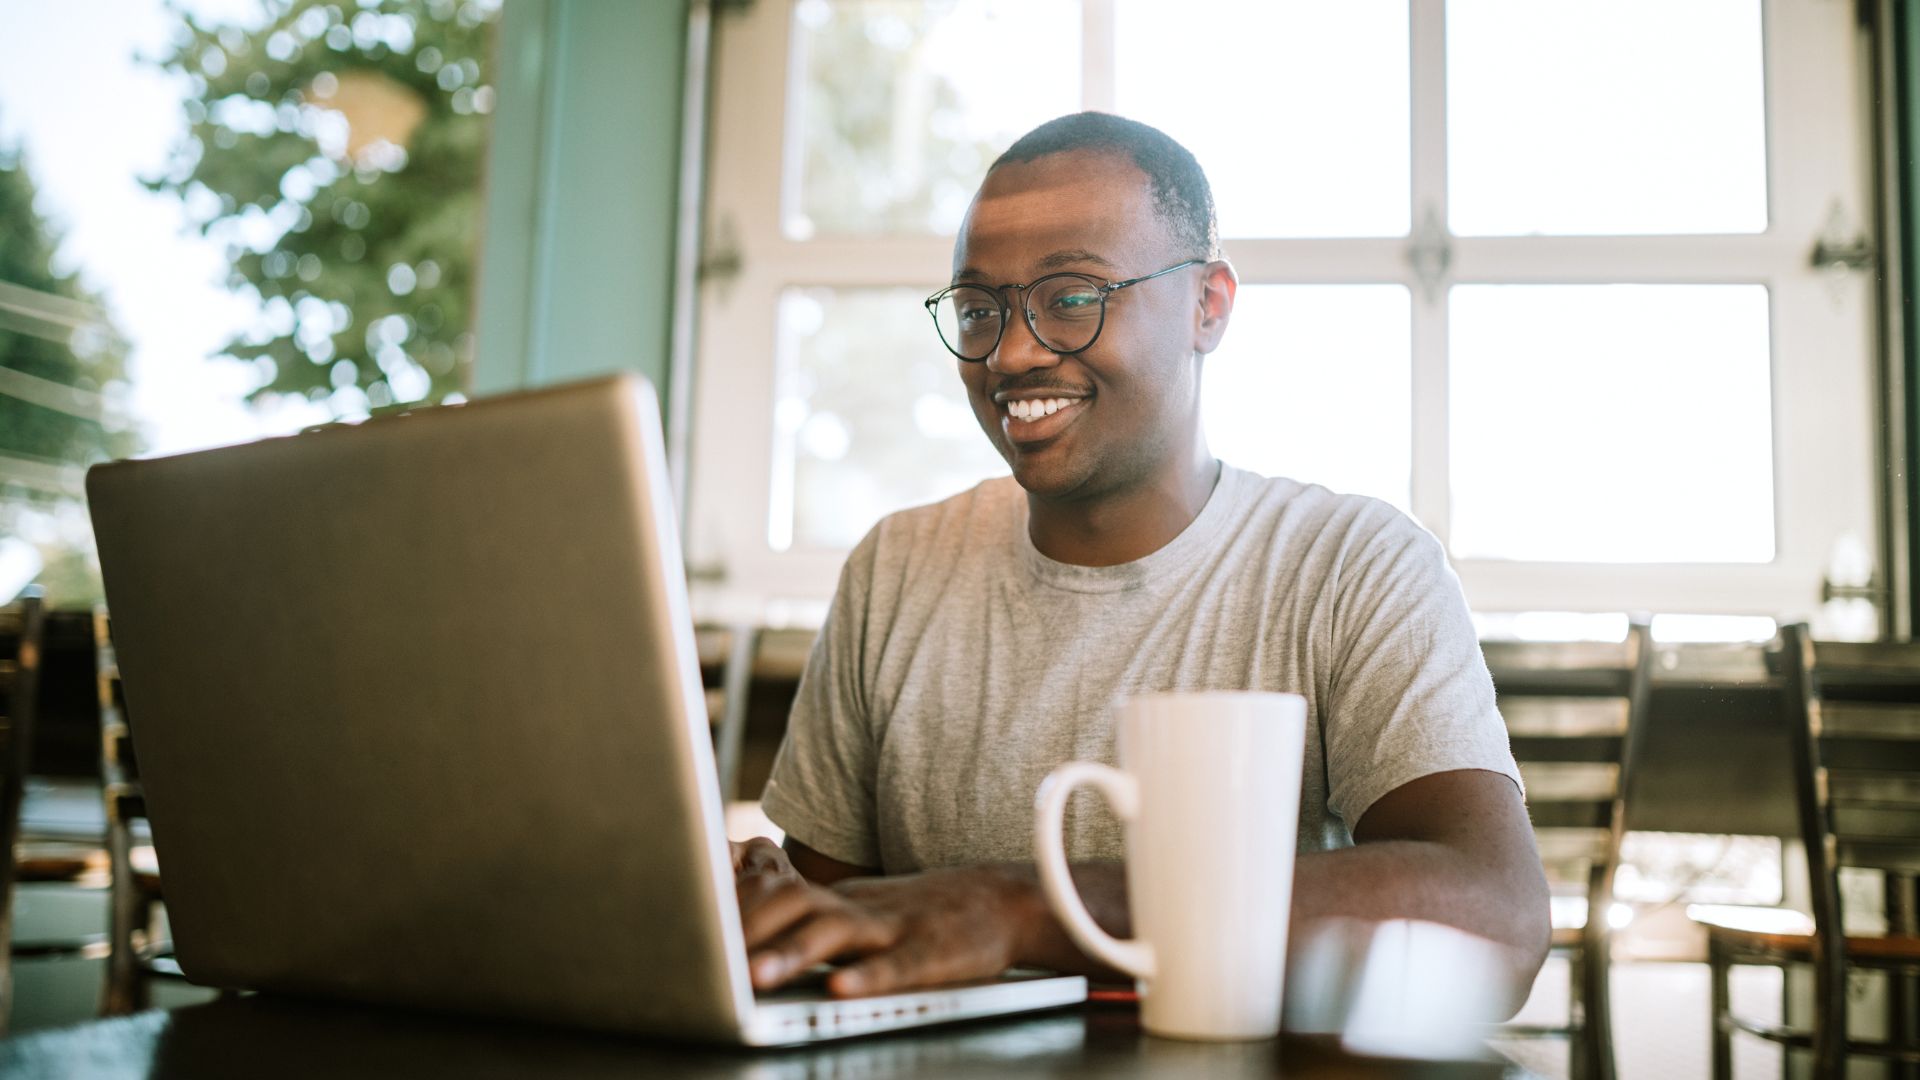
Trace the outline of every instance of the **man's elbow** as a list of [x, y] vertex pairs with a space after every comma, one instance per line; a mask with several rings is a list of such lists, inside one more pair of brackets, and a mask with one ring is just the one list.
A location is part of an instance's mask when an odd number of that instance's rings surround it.
[[1501, 945], [1507, 975], [1505, 993], [1499, 1004], [1501, 1020], [1510, 1018], [1523, 1007], [1551, 949], [1552, 937], [1550, 891], [1540, 864], [1534, 860], [1530, 866], [1516, 870], [1506, 888], [1503, 907], [1511, 913]]

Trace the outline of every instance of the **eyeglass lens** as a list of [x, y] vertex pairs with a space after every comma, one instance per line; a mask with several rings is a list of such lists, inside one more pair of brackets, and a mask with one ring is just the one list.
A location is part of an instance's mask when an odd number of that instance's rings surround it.
[[[1069, 275], [1043, 278], [1021, 291], [1027, 316], [1039, 340], [1052, 351], [1071, 354], [1087, 347], [1100, 331], [1105, 300], [1103, 289], [1090, 279]], [[1005, 310], [1000, 292], [981, 286], [955, 287], [933, 307], [938, 330], [949, 348], [968, 360], [981, 360], [992, 352], [1004, 331]]]

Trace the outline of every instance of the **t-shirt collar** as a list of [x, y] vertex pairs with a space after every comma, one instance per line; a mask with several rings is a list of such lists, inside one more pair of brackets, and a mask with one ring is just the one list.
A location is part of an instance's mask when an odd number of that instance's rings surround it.
[[1072, 592], [1105, 593], [1145, 587], [1174, 567], [1187, 565], [1197, 554], [1209, 548], [1225, 524], [1231, 520], [1244, 488], [1244, 473], [1222, 462], [1217, 482], [1198, 515], [1170, 543], [1139, 559], [1118, 565], [1093, 567], [1059, 562], [1038, 551], [1029, 535], [1029, 514], [1025, 497], [1019, 500], [1020, 511], [1013, 516], [1014, 547], [1028, 576], [1035, 582]]

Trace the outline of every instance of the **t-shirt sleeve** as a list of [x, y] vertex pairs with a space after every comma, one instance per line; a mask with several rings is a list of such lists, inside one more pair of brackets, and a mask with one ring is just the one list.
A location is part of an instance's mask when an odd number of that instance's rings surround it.
[[1423, 776], [1464, 768], [1498, 772], [1521, 784], [1505, 726], [1496, 706], [1494, 689], [1458, 579], [1434, 536], [1398, 512], [1377, 504], [1369, 510], [1391, 518], [1365, 540], [1343, 566], [1336, 588], [1332, 638], [1333, 662], [1324, 717], [1329, 803], [1352, 830], [1379, 797]]
[[871, 535], [854, 550], [842, 572], [827, 618], [815, 642], [799, 684], [786, 732], [762, 798], [762, 811], [790, 837], [831, 858], [866, 869], [880, 867], [876, 798], [877, 747], [868, 719], [862, 660], [875, 536]]

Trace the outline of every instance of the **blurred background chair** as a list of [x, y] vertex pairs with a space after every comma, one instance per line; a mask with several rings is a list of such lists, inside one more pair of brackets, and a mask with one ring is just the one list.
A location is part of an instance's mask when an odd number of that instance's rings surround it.
[[[37, 594], [29, 594], [0, 611], [0, 844], [4, 844], [5, 858], [0, 864], [0, 932], [11, 947], [16, 883], [20, 875], [19, 843], [21, 814], [29, 760], [43, 624], [42, 602]], [[0, 958], [0, 1034], [5, 1031], [12, 1004], [12, 951]]]
[[703, 626], [696, 628], [696, 643], [713, 737], [719, 784], [723, 800], [734, 800], [747, 715], [753, 663], [760, 630], [748, 623], [728, 626]]
[[726, 808], [728, 835], [740, 840], [753, 835], [781, 839], [780, 830], [760, 812], [758, 798], [769, 775], [815, 635], [811, 630], [789, 628], [763, 629], [750, 624], [697, 626], [696, 639], [713, 737], [719, 785]]
[[[108, 936], [55, 911], [36, 928], [20, 933], [23, 888], [49, 900], [55, 890], [97, 893], [108, 889], [109, 871], [96, 812], [92, 732], [76, 740], [71, 723], [49, 724], [49, 720], [71, 721], [77, 717], [71, 692], [73, 671], [91, 662], [91, 646], [73, 612], [49, 611], [35, 591], [0, 610], [0, 806], [0, 838], [7, 856], [0, 870], [0, 932], [10, 947], [0, 957], [0, 1032], [11, 1023], [15, 1008], [16, 961], [43, 964], [102, 960], [109, 954]], [[76, 750], [89, 760], [77, 764]]]
[[[149, 978], [180, 975], [165, 943], [158, 872], [147, 828], [105, 609], [44, 609], [34, 597], [0, 610], [0, 687], [0, 709], [7, 716], [3, 747], [7, 794], [0, 826], [8, 835], [7, 888], [0, 895], [0, 921], [12, 923], [25, 886], [39, 906], [38, 925], [18, 935], [7, 925], [12, 946], [1, 964], [19, 960], [51, 965], [67, 961], [106, 961], [96, 1004], [102, 1015], [122, 1014], [146, 1007]], [[72, 986], [73, 976], [50, 973], [48, 985]]]
[[[1713, 1075], [1718, 1080], [1732, 1077], [1732, 1037], [1737, 1030], [1812, 1053], [1814, 1077], [1844, 1077], [1850, 1054], [1892, 1061], [1889, 1074], [1904, 1080], [1920, 1074], [1920, 916], [1916, 912], [1916, 878], [1920, 878], [1920, 643], [1815, 643], [1803, 623], [1782, 628], [1778, 656], [1809, 880], [1811, 917], [1784, 909], [1695, 908], [1689, 913], [1707, 924], [1713, 1020]], [[1811, 1026], [1763, 1023], [1732, 1012], [1729, 989], [1731, 967], [1745, 964], [1812, 967], [1813, 1011]], [[1849, 1036], [1849, 975], [1871, 971], [1884, 981], [1885, 1036], [1876, 1040]], [[1846, 908], [1842, 871], [1859, 869], [1878, 885], [1879, 903]]]
[[1647, 621], [1635, 618], [1620, 642], [1486, 641], [1483, 646], [1516, 758], [1526, 783], [1528, 807], [1553, 892], [1552, 952], [1569, 963], [1569, 1004], [1566, 1024], [1507, 1024], [1498, 1029], [1498, 1038], [1567, 1038], [1571, 1075], [1576, 1080], [1613, 1080], [1615, 1071], [1609, 988], [1612, 935], [1609, 918], [1625, 828], [1627, 791], [1646, 727], [1652, 662], [1651, 638]]
[[102, 999], [102, 1015], [122, 1015], [149, 1007], [149, 981], [155, 977], [182, 979], [161, 919], [163, 894], [157, 859], [145, 832], [146, 808], [135, 759], [116, 654], [111, 639], [111, 618], [103, 606], [92, 612], [95, 672], [101, 739], [101, 776], [110, 889], [107, 972]]

